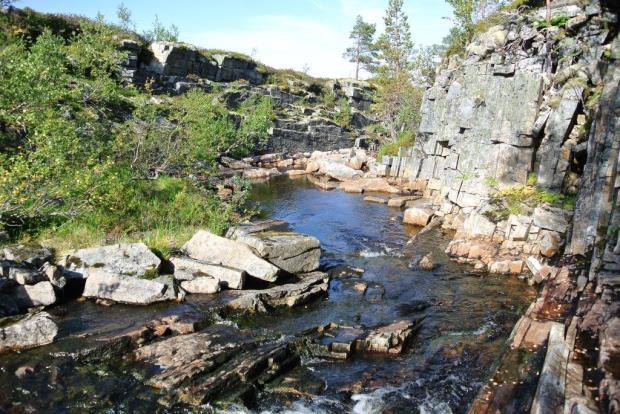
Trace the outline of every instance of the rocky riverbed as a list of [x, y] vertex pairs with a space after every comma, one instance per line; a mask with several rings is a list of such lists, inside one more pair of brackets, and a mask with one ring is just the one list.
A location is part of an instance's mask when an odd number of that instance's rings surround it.
[[[3, 344], [15, 349], [5, 338], [21, 338], [14, 331], [19, 324], [36, 324], [41, 337], [30, 335], [26, 346], [42, 346], [0, 355], [0, 407], [4, 410], [41, 411], [176, 412], [186, 409], [208, 412], [218, 406], [218, 410], [283, 412], [287, 409], [312, 412], [407, 412], [433, 406], [463, 413], [499, 358], [509, 332], [535, 292], [522, 280], [496, 275], [481, 275], [450, 261], [443, 251], [451, 238], [436, 228], [419, 236], [414, 247], [405, 248], [407, 242], [420, 228], [402, 224], [402, 209], [367, 200], [360, 194], [320, 190], [306, 178], [279, 177], [255, 186], [252, 199], [263, 211], [262, 223], [237, 227], [224, 239], [200, 231], [184, 246], [183, 254], [172, 259], [173, 271], [167, 276], [160, 259], [142, 245], [117, 246], [75, 252], [63, 258], [59, 274], [69, 285], [82, 284], [84, 299], [71, 299], [72, 289], [56, 290], [56, 304], [17, 322], [13, 319], [3, 322]], [[418, 264], [423, 255], [434, 263], [429, 268]], [[20, 263], [34, 273], [41, 264]]]

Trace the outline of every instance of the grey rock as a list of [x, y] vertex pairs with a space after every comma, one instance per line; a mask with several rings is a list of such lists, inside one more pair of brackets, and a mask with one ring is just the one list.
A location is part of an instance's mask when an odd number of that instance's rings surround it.
[[277, 280], [279, 269], [273, 265], [254, 254], [248, 246], [242, 243], [217, 236], [207, 231], [199, 231], [182, 247], [189, 257], [222, 266], [242, 270], [255, 277], [267, 281], [272, 282]]
[[14, 288], [13, 296], [16, 302], [21, 309], [25, 309], [40, 306], [48, 306], [54, 304], [57, 298], [52, 284], [46, 280], [33, 285], [19, 285]]
[[55, 339], [58, 333], [58, 327], [49, 314], [45, 312], [41, 312], [36, 314], [27, 316], [16, 322], [6, 326], [0, 327], [0, 352], [31, 348], [52, 343]]
[[20, 244], [18, 245], [7, 246], [2, 249], [4, 259], [20, 264], [27, 264], [36, 267], [40, 267], [46, 262], [51, 260], [52, 256], [52, 252], [47, 248], [37, 245], [30, 245]]
[[167, 285], [158, 281], [142, 279], [135, 277], [112, 273], [102, 268], [93, 268], [90, 272], [89, 276], [86, 280], [83, 296], [89, 298], [106, 299], [116, 302], [137, 305], [146, 305], [166, 300], [166, 295]]
[[187, 292], [191, 294], [211, 294], [219, 292], [221, 289], [220, 282], [217, 278], [199, 276], [191, 280], [181, 282], [181, 288]]
[[275, 308], [293, 308], [307, 303], [326, 294], [329, 286], [329, 276], [321, 272], [313, 272], [308, 274], [300, 275], [302, 279], [300, 282], [283, 285], [267, 289], [261, 290], [229, 291], [229, 299], [225, 307], [231, 310], [252, 313], [264, 313]]
[[129, 276], [134, 276], [141, 277], [145, 275], [153, 275], [157, 273], [161, 261], [144, 243], [136, 243], [134, 244], [121, 244], [83, 249], [75, 251], [67, 256], [64, 260], [64, 267], [68, 270], [65, 274], [68, 278], [75, 277], [88, 278], [94, 269], [105, 270], [106, 272]]
[[18, 266], [12, 266], [8, 265], [10, 266], [4, 268], [4, 272], [7, 278], [8, 279], [13, 280], [17, 283], [23, 285], [33, 285], [39, 282], [46, 280], [46, 277], [42, 273], [37, 270], [28, 267]]
[[260, 230], [260, 222], [257, 229], [252, 224], [239, 226], [231, 232], [231, 238], [245, 244], [250, 247], [261, 257], [289, 273], [306, 273], [318, 269], [321, 252], [319, 240], [314, 237], [297, 233], [287, 231], [267, 230]]
[[246, 272], [242, 270], [215, 265], [202, 261], [187, 258], [175, 257], [170, 260], [174, 266], [174, 276], [176, 280], [187, 281], [192, 280], [197, 277], [208, 276], [217, 279], [228, 289], [243, 289], [245, 281]]
[[567, 230], [568, 226], [568, 221], [565, 219], [563, 210], [554, 209], [550, 209], [541, 207], [537, 207], [534, 211], [533, 217], [533, 221], [534, 225], [543, 229], [553, 230], [553, 231], [564, 234]]

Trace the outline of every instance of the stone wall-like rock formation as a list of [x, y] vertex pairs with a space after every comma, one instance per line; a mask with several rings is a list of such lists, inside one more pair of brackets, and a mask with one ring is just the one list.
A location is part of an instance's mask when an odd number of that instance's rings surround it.
[[614, 13], [602, 10], [598, 0], [582, 8], [579, 1], [555, 1], [553, 16], [565, 16], [569, 20], [563, 28], [535, 29], [535, 23], [543, 19], [542, 11], [525, 14], [509, 13], [504, 24], [493, 27], [478, 36], [468, 47], [467, 57], [462, 61], [455, 59], [439, 71], [435, 84], [426, 91], [422, 106], [422, 119], [415, 148], [403, 150], [400, 157], [386, 161], [391, 167], [387, 175], [428, 180], [428, 195], [441, 199], [446, 199], [459, 208], [472, 209], [488, 198], [490, 179], [502, 186], [525, 184], [530, 174], [536, 174], [538, 186], [555, 190], [570, 188], [582, 173], [586, 150], [586, 121], [584, 104], [587, 97], [586, 90], [600, 87], [613, 34], [609, 27], [617, 22]]
[[[444, 225], [457, 231], [447, 251], [454, 259], [475, 265], [478, 270], [510, 274], [532, 274], [531, 282], [542, 283], [541, 293], [516, 326], [510, 341], [512, 349], [470, 409], [470, 413], [520, 412], [522, 407], [533, 413], [620, 412], [620, 322], [618, 289], [620, 285], [620, 174], [620, 74], [619, 5], [611, 1], [554, 0], [552, 12], [559, 26], [544, 27], [544, 9], [521, 13], [505, 13], [504, 22], [477, 36], [467, 49], [465, 60], [454, 59], [438, 72], [436, 83], [425, 93], [419, 137], [413, 148], [402, 148], [398, 157], [384, 159], [377, 175], [399, 177], [418, 183], [436, 215], [444, 218]], [[499, 190], [526, 185], [535, 177], [537, 191], [576, 196], [575, 209], [558, 209], [544, 203], [500, 219], [493, 216], [492, 195]], [[544, 361], [537, 374], [522, 372], [510, 380], [500, 378], [527, 352], [540, 355]], [[535, 390], [519, 385], [531, 381], [538, 385]]]

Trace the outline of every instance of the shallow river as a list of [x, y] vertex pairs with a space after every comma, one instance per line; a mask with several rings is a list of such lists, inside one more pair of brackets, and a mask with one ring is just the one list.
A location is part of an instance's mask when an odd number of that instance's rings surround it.
[[[405, 353], [399, 356], [358, 356], [346, 361], [303, 358], [304, 365], [291, 374], [322, 390], [320, 397], [284, 397], [279, 393], [264, 392], [249, 412], [240, 407], [230, 406], [227, 412], [295, 413], [464, 413], [480, 387], [488, 378], [501, 353], [513, 325], [536, 293], [519, 279], [503, 276], [473, 274], [468, 268], [449, 262], [443, 251], [451, 236], [438, 230], [425, 235], [411, 249], [405, 243], [417, 230], [401, 225], [402, 211], [382, 205], [363, 202], [363, 196], [315, 189], [305, 178], [294, 179], [279, 178], [254, 186], [252, 200], [262, 211], [262, 217], [288, 221], [293, 230], [318, 237], [323, 249], [322, 268], [333, 275], [328, 297], [291, 312], [282, 312], [234, 321], [251, 335], [275, 337], [294, 334], [311, 327], [332, 322], [373, 327], [412, 317], [425, 316], [423, 324]], [[0, 411], [23, 412], [191, 412], [184, 408], [163, 409], [157, 404], [158, 394], [143, 384], [138, 369], [120, 361], [111, 363], [78, 362], [66, 355], [87, 347], [97, 339], [137, 326], [156, 315], [173, 313], [190, 308], [203, 310], [208, 307], [209, 299], [189, 296], [187, 303], [144, 308], [120, 306], [102, 307], [89, 302], [71, 302], [51, 310], [61, 325], [61, 335], [56, 344], [29, 351], [0, 357]], [[434, 271], [423, 271], [414, 266], [416, 259], [430, 251], [439, 265]], [[20, 379], [14, 373], [22, 366], [31, 366], [35, 373]], [[369, 286], [364, 294], [352, 287], [362, 281]]]

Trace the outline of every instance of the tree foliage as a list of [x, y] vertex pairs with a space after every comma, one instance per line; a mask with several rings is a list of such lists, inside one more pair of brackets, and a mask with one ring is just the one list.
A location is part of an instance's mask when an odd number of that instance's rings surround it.
[[167, 27], [160, 21], [158, 16], [156, 14], [152, 29], [144, 33], [144, 36], [148, 42], [153, 42], [163, 41], [176, 42], [179, 40], [179, 28], [173, 24]]
[[377, 47], [374, 41], [374, 37], [376, 32], [376, 25], [365, 22], [362, 17], [358, 15], [354, 26], [350, 34], [350, 39], [353, 40], [353, 45], [346, 50], [343, 56], [356, 65], [355, 79], [358, 80], [360, 68], [372, 73], [376, 71], [377, 61]]
[[116, 15], [118, 19], [121, 29], [127, 31], [135, 31], [136, 26], [132, 19], [132, 14], [131, 10], [124, 5], [124, 3], [120, 3], [117, 8]]
[[411, 59], [414, 49], [408, 17], [403, 9], [403, 0], [390, 0], [384, 19], [385, 27], [385, 33], [381, 35], [378, 42], [381, 62], [378, 72], [377, 80], [379, 87], [379, 91], [376, 108], [381, 116], [390, 134], [390, 140], [393, 142], [397, 140], [399, 130], [403, 130], [401, 111], [408, 111], [407, 105], [410, 100], [407, 94], [411, 92], [412, 84], [411, 70], [412, 66]]

